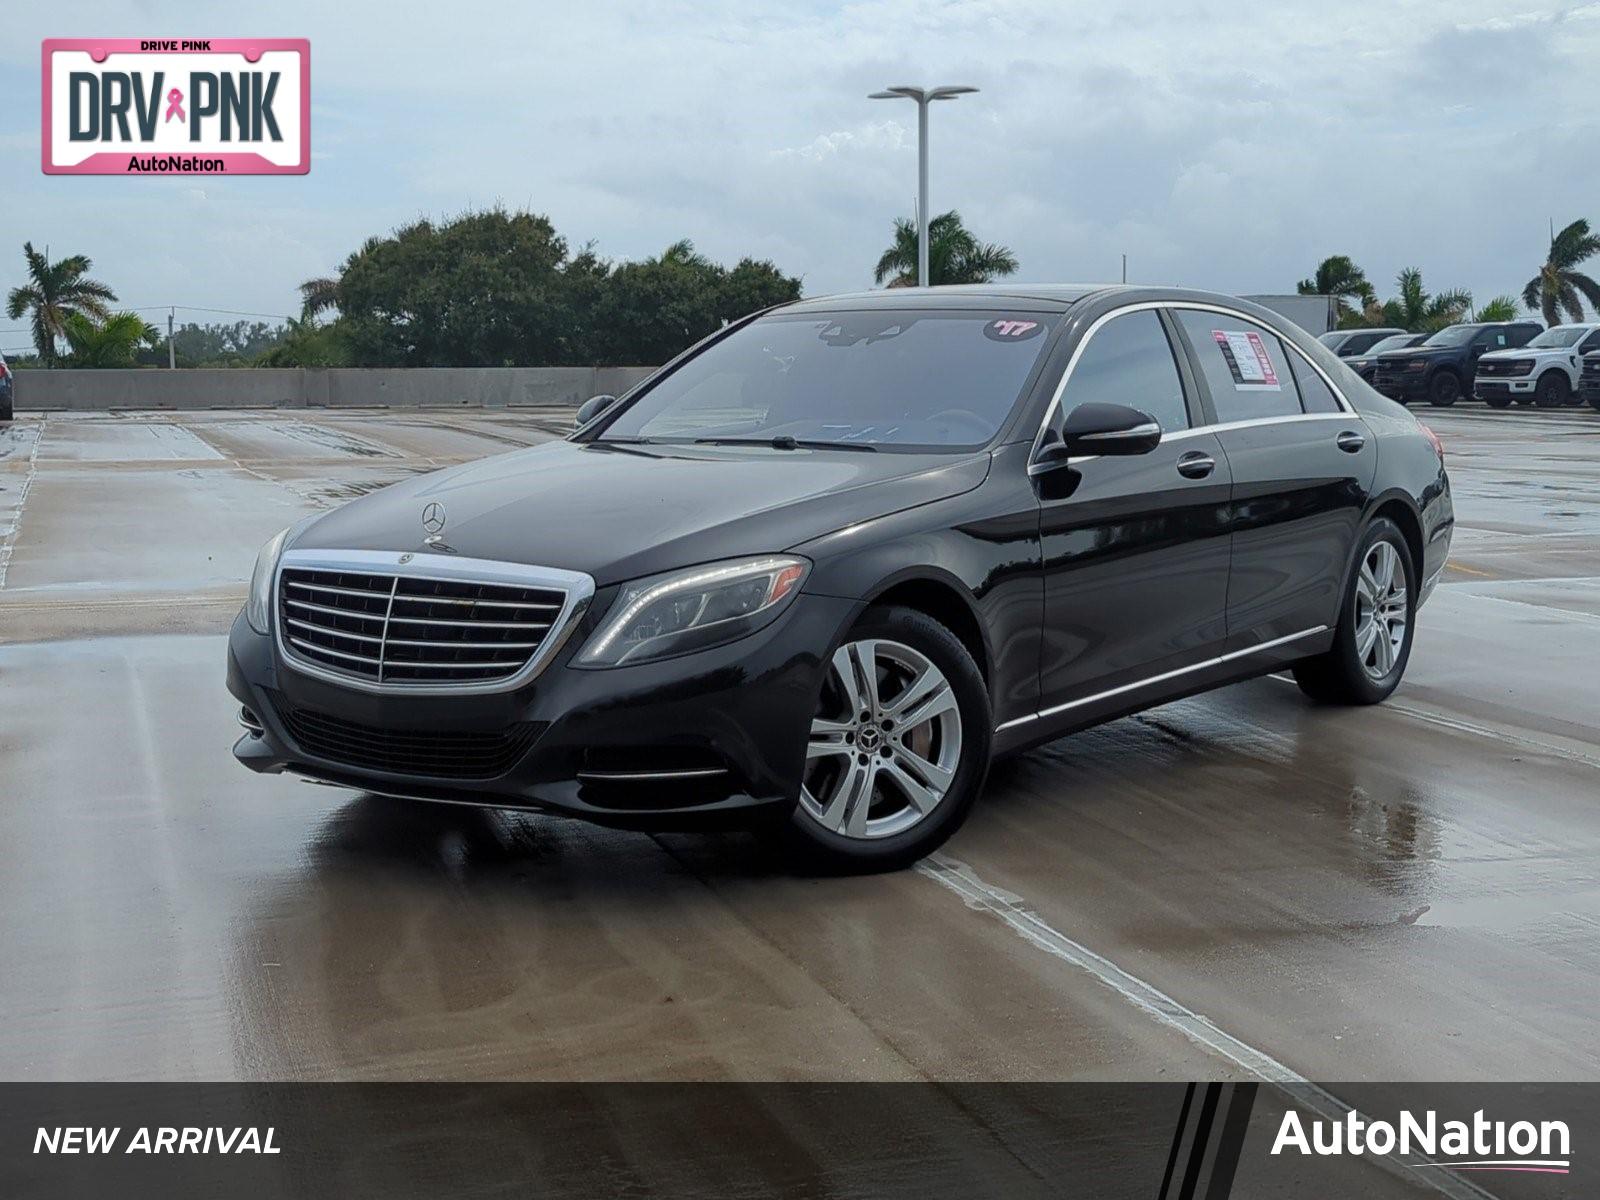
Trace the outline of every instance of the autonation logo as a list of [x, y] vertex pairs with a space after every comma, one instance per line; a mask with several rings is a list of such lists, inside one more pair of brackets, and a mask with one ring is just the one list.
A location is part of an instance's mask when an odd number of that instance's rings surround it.
[[1490, 1121], [1480, 1109], [1469, 1121], [1453, 1120], [1440, 1121], [1436, 1112], [1429, 1110], [1420, 1117], [1402, 1109], [1397, 1124], [1379, 1120], [1368, 1121], [1352, 1110], [1341, 1121], [1313, 1120], [1307, 1126], [1296, 1111], [1286, 1111], [1270, 1153], [1276, 1155], [1296, 1151], [1304, 1156], [1373, 1155], [1419, 1156], [1433, 1160], [1421, 1166], [1467, 1171], [1499, 1171], [1566, 1175], [1570, 1169], [1570, 1130], [1564, 1121]]

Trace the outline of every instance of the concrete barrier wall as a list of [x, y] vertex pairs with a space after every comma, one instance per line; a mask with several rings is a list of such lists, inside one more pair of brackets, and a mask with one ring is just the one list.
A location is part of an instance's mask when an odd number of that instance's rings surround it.
[[449, 407], [502, 408], [545, 406], [575, 407], [596, 393], [621, 394], [649, 375], [655, 367], [575, 367], [567, 368], [261, 369], [24, 370], [14, 373], [16, 411], [105, 411], [115, 409], [180, 409], [295, 407], [340, 409]]

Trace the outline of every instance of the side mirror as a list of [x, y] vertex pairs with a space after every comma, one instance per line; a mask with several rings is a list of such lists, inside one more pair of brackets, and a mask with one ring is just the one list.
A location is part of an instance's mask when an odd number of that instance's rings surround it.
[[1149, 414], [1127, 406], [1096, 403], [1079, 405], [1068, 414], [1063, 429], [1063, 444], [1067, 453], [1073, 455], [1127, 456], [1148, 453], [1159, 445], [1162, 433], [1159, 423]]
[[577, 424], [580, 428], [599, 416], [616, 402], [617, 396], [602, 393], [591, 398], [578, 409], [576, 417]]

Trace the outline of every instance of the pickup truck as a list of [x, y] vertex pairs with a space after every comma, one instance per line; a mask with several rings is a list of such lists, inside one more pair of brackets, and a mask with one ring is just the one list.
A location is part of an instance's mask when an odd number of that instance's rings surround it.
[[1584, 358], [1579, 387], [1581, 398], [1589, 403], [1591, 407], [1600, 410], [1600, 352], [1588, 353]]
[[1583, 354], [1600, 349], [1600, 323], [1553, 325], [1518, 350], [1495, 351], [1482, 355], [1477, 364], [1474, 394], [1491, 408], [1505, 408], [1513, 402], [1551, 408], [1580, 403], [1579, 384]]
[[1487, 352], [1524, 347], [1542, 330], [1540, 324], [1529, 322], [1458, 323], [1437, 331], [1416, 347], [1385, 352], [1377, 357], [1373, 385], [1381, 393], [1403, 404], [1415, 399], [1426, 399], [1435, 407], [1449, 407], [1467, 393], [1475, 377], [1477, 360]]

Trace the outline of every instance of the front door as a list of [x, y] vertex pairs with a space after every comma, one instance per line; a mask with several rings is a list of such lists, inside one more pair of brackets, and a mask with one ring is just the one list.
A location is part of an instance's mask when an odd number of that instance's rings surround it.
[[1134, 456], [1085, 458], [1039, 479], [1045, 624], [1040, 667], [1041, 711], [1082, 706], [1087, 713], [1109, 694], [1135, 699], [1140, 683], [1216, 656], [1225, 638], [1225, 603], [1229, 564], [1226, 521], [1232, 475], [1216, 435], [1194, 430], [1199, 410], [1187, 392], [1165, 323], [1155, 308], [1144, 308], [1118, 314], [1093, 329], [1068, 369], [1059, 411], [1050, 417], [1056, 428], [1073, 407], [1091, 402], [1127, 405], [1153, 416], [1163, 428], [1163, 440], [1152, 452]]

